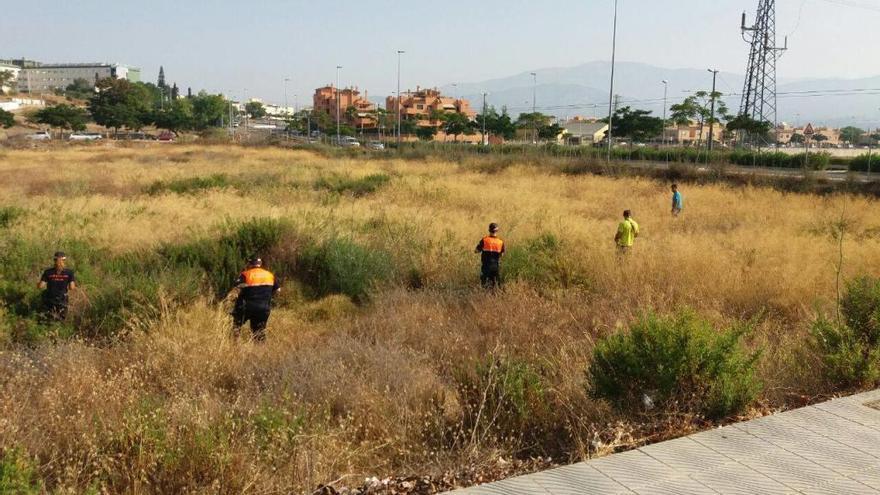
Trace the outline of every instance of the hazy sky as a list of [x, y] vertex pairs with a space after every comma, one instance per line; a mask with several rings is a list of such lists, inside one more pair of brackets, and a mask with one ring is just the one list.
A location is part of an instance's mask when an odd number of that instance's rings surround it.
[[[396, 83], [396, 50], [403, 50], [402, 88], [480, 81], [540, 68], [567, 66], [610, 58], [612, 0], [557, 0], [549, 3], [530, 0], [449, 0], [441, 2], [374, 0], [303, 1], [95, 0], [34, 1], [0, 0], [0, 58], [24, 57], [49, 62], [117, 62], [142, 67], [144, 80], [155, 81], [159, 66], [164, 65], [167, 80], [181, 86], [227, 93], [239, 98], [246, 87], [248, 95], [281, 102], [287, 76], [289, 102], [308, 100], [315, 87], [334, 81], [336, 64], [341, 66], [340, 85], [356, 85], [376, 96], [393, 93]], [[758, 0], [619, 0], [618, 59], [674, 68], [713, 66], [726, 71], [743, 73], [748, 47], [740, 38], [739, 25], [742, 10], [753, 20]], [[791, 50], [779, 61], [780, 78], [809, 77], [860, 77], [880, 74], [880, 0], [777, 0], [779, 44], [787, 33]]]

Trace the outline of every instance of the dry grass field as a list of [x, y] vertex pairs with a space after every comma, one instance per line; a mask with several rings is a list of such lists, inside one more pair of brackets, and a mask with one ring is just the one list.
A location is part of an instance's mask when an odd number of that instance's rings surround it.
[[[866, 197], [801, 195], [748, 186], [680, 184], [686, 202], [683, 216], [671, 218], [669, 183], [634, 177], [573, 176], [533, 163], [491, 167], [491, 157], [450, 161], [341, 158], [285, 149], [178, 146], [92, 147], [0, 151], [0, 483], [38, 493], [301, 493], [325, 484], [359, 486], [366, 477], [441, 475], [498, 465], [498, 459], [546, 458], [565, 463], [706, 427], [712, 422], [683, 406], [638, 413], [626, 411], [589, 393], [587, 371], [597, 342], [626, 329], [644, 313], [672, 314], [686, 308], [719, 329], [747, 325], [741, 343], [748, 352], [759, 351], [755, 365], [761, 391], [737, 417], [792, 406], [844, 389], [824, 377], [821, 357], [810, 343], [813, 323], [821, 314], [833, 316], [846, 280], [880, 271], [880, 204]], [[247, 251], [257, 250], [284, 281], [264, 346], [230, 338], [231, 324], [223, 295]], [[66, 325], [45, 327], [33, 315], [39, 296], [34, 285], [56, 249], [66, 250], [81, 282]], [[499, 223], [510, 250], [502, 267], [506, 282], [501, 292], [487, 293], [478, 287], [479, 258], [472, 251], [491, 220]], [[618, 257], [612, 239], [623, 209], [631, 209], [642, 230], [631, 255]]]

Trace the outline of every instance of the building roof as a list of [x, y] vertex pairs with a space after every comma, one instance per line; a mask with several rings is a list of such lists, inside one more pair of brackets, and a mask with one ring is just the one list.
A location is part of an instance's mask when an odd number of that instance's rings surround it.
[[575, 121], [571, 121], [564, 124], [564, 131], [574, 136], [593, 136], [598, 133], [606, 131], [608, 127], [608, 124], [601, 122]]

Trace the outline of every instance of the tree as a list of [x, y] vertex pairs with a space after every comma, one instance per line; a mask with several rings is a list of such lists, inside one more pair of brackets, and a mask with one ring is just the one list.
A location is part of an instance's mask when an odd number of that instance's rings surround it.
[[5, 110], [0, 107], [0, 127], [5, 128], [10, 128], [15, 125], [14, 114]]
[[91, 98], [95, 93], [95, 84], [84, 78], [76, 78], [73, 82], [65, 88], [64, 95], [69, 98], [73, 98], [85, 100]]
[[865, 134], [864, 130], [857, 127], [851, 126], [847, 126], [840, 129], [840, 139], [846, 142], [856, 144], [854, 143], [858, 143]]
[[804, 135], [802, 134], [792, 134], [792, 135], [789, 142], [795, 144], [801, 144], [805, 143], [806, 140]]
[[474, 133], [470, 120], [463, 114], [455, 112], [456, 113], [448, 113], [445, 117], [442, 126], [445, 133], [454, 136], [454, 141], [457, 141], [458, 136], [462, 134], [470, 135]]
[[556, 140], [561, 133], [562, 133], [564, 129], [556, 123], [552, 123], [552, 124], [539, 127], [538, 132], [538, 138], [544, 140]]
[[[670, 119], [677, 125], [688, 125], [692, 122], [698, 122], [701, 133], [705, 125], [711, 125], [723, 121], [730, 120], [730, 116], [726, 104], [720, 100], [722, 93], [718, 92], [711, 93], [706, 91], [698, 91], [693, 95], [686, 98], [682, 103], [670, 106]], [[715, 117], [713, 120], [711, 108], [713, 99], [715, 102]], [[702, 141], [702, 135], [698, 141]]]
[[200, 91], [199, 93], [191, 98], [193, 122], [192, 127], [196, 130], [204, 130], [211, 127], [220, 127], [228, 113], [228, 101], [221, 95], [215, 95], [209, 94], [204, 91]]
[[5, 94], [4, 88], [8, 88], [9, 92], [14, 92], [16, 87], [15, 74], [10, 70], [0, 70], [0, 94]]
[[822, 134], [817, 133], [812, 136], [812, 140], [816, 142], [821, 145], [821, 143], [828, 140], [828, 137]]
[[768, 121], [760, 121], [752, 118], [744, 113], [728, 121], [726, 128], [727, 130], [733, 132], [739, 132], [748, 137], [767, 137], [769, 132], [773, 128], [773, 124]]
[[166, 108], [157, 111], [153, 119], [156, 127], [178, 133], [184, 130], [192, 129], [195, 123], [194, 119], [193, 106], [192, 100], [186, 99], [173, 100]]
[[75, 131], [80, 131], [85, 130], [88, 114], [84, 109], [70, 105], [64, 104], [60, 104], [55, 106], [46, 107], [36, 111], [28, 118], [32, 122], [47, 125], [53, 128], [58, 128], [63, 130], [68, 129]]
[[502, 107], [502, 112], [489, 129], [490, 133], [503, 137], [506, 141], [514, 138], [516, 134], [516, 126], [509, 114], [506, 107]]
[[89, 100], [89, 109], [95, 122], [105, 127], [114, 129], [117, 134], [119, 128], [126, 128], [138, 130], [149, 123], [152, 115], [152, 104], [150, 91], [142, 85], [124, 79], [106, 78], [97, 82], [97, 93]]
[[[662, 134], [664, 127], [663, 119], [651, 116], [652, 111], [640, 110], [634, 110], [627, 106], [618, 109], [613, 113], [612, 130], [612, 135], [620, 137], [625, 137], [636, 142], [646, 142]], [[607, 124], [607, 118], [602, 120]]]
[[423, 127], [418, 127], [416, 130], [416, 136], [421, 140], [425, 141], [429, 141], [433, 140], [438, 130], [435, 126], [425, 126]]
[[250, 101], [245, 106], [245, 111], [250, 117], [255, 119], [259, 119], [267, 115], [266, 109], [262, 103], [257, 101]]

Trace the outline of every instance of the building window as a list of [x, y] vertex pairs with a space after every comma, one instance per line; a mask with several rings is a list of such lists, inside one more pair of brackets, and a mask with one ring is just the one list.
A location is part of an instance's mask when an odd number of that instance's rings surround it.
[[424, 105], [423, 104], [419, 104], [418, 106], [417, 104], [417, 108], [418, 110], [422, 110], [424, 109]]

